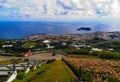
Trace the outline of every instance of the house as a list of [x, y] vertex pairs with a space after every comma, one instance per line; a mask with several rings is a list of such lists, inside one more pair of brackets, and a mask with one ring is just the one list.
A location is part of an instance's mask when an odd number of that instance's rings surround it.
[[90, 49], [93, 51], [102, 51], [102, 49], [94, 48]]
[[50, 46], [50, 44], [46, 44], [47, 46], [47, 48], [54, 48], [54, 46]]
[[115, 50], [111, 48], [107, 50], [114, 51], [112, 50]]
[[44, 40], [43, 43], [48, 44], [51, 42], [48, 40]]
[[24, 57], [26, 57], [30, 55], [31, 54], [30, 51], [26, 51], [25, 53], [24, 51]]

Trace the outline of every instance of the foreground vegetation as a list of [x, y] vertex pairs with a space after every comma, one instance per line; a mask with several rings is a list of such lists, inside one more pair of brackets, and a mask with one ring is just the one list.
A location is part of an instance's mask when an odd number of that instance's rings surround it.
[[12, 82], [74, 82], [74, 80], [76, 77], [70, 69], [68, 66], [67, 68], [67, 66], [63, 61], [59, 60], [57, 61], [55, 61], [51, 63], [52, 62], [48, 62], [48, 64], [43, 65], [35, 70], [31, 70], [28, 74], [23, 74], [25, 75], [21, 74], [23, 77], [22, 79], [17, 79]]

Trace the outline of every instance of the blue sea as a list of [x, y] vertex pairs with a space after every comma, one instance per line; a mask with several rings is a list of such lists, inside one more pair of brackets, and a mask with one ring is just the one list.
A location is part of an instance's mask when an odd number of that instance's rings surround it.
[[[46, 21], [48, 22], [42, 21], [0, 21], [0, 38], [9, 39], [18, 39], [23, 38], [29, 35], [34, 34], [38, 34], [36, 33], [43, 34], [71, 34], [82, 33], [91, 32], [102, 31], [106, 32], [111, 31], [120, 31], [120, 25], [118, 21], [111, 21], [113, 22], [109, 21], [72, 21], [67, 22], [63, 21], [64, 22], [59, 21], [55, 22], [55, 21], [50, 22]], [[91, 31], [87, 31], [83, 30], [78, 31], [77, 29], [81, 27], [90, 27], [91, 29]]]

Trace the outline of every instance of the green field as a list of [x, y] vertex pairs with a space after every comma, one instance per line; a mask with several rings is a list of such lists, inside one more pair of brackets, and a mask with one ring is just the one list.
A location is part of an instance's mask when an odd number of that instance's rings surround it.
[[74, 78], [76, 78], [76, 77], [70, 69], [68, 66], [67, 68], [67, 66], [63, 61], [59, 60], [57, 61], [56, 61], [52, 63], [43, 65], [35, 70], [30, 71], [29, 73], [25, 74], [25, 77], [21, 80], [19, 80], [17, 79], [12, 82], [74, 82]]
[[34, 42], [27, 42], [23, 44], [22, 47], [24, 48], [28, 48], [32, 46], [36, 46], [38, 44]]

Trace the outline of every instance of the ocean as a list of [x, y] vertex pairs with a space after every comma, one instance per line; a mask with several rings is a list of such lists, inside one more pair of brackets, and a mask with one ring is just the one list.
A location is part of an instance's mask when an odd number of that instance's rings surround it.
[[[16, 39], [25, 38], [26, 36], [39, 33], [40, 34], [69, 34], [84, 33], [92, 32], [101, 31], [107, 32], [110, 31], [120, 31], [120, 26], [118, 22], [114, 22], [102, 21], [79, 21], [75, 22], [77, 21], [65, 22], [63, 21], [59, 22], [55, 22], [51, 21], [53, 22], [37, 21], [38, 22], [34, 21], [0, 21], [0, 38], [9, 39]], [[79, 30], [80, 31], [76, 30], [81, 27], [90, 27], [91, 29], [91, 31]]]

